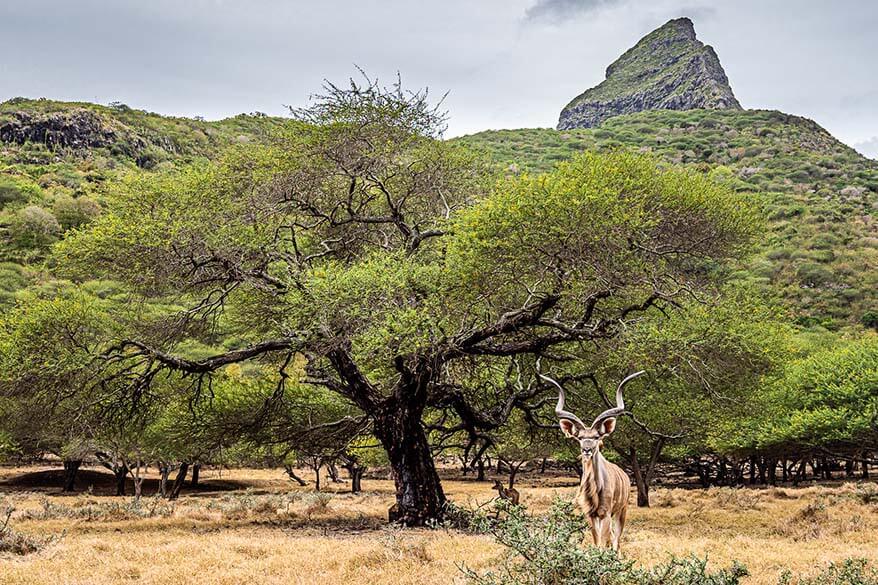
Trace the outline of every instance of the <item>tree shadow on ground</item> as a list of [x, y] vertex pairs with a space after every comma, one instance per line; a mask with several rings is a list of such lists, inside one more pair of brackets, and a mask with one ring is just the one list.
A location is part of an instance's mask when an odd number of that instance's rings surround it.
[[[0, 493], [29, 492], [40, 492], [54, 496], [69, 495], [73, 496], [88, 491], [97, 496], [111, 496], [116, 494], [116, 481], [112, 473], [91, 469], [81, 469], [77, 474], [73, 492], [63, 492], [64, 470], [59, 468], [22, 473], [0, 481]], [[246, 483], [233, 480], [215, 479], [204, 479], [195, 487], [187, 480], [182, 493], [208, 494], [212, 492], [226, 492], [246, 489], [251, 486]], [[159, 492], [160, 480], [156, 478], [144, 478], [142, 486], [144, 496], [150, 496]], [[126, 481], [126, 494], [134, 495], [134, 482], [129, 477]], [[173, 483], [174, 475], [169, 480], [169, 486]]]

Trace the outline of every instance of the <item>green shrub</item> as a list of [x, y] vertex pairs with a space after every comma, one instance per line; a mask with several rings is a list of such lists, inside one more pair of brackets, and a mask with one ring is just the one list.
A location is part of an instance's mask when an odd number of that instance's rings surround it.
[[25, 201], [28, 199], [28, 195], [17, 182], [8, 177], [0, 176], [0, 208], [1, 208], [10, 203], [20, 203]]
[[812, 263], [805, 263], [798, 267], [796, 273], [799, 280], [804, 284], [808, 286], [820, 286], [833, 281], [834, 277], [832, 271], [818, 264]]
[[100, 206], [94, 201], [87, 197], [72, 198], [72, 197], [65, 196], [58, 198], [53, 206], [53, 212], [62, 229], [66, 230], [79, 227], [89, 222], [100, 214], [101, 210]]
[[770, 260], [784, 260], [789, 259], [792, 255], [793, 251], [789, 248], [779, 248], [768, 251], [767, 256]]
[[0, 291], [13, 292], [21, 289], [28, 285], [28, 280], [23, 267], [17, 264], [10, 262], [0, 262]]
[[9, 226], [9, 231], [13, 245], [21, 249], [39, 249], [46, 248], [55, 242], [61, 230], [60, 224], [52, 213], [38, 206], [28, 206], [18, 211]]
[[[0, 462], [3, 462], [7, 460], [18, 451], [18, 447], [10, 434], [6, 431], [0, 430]], [[0, 296], [0, 305], [2, 305], [2, 296]]]
[[810, 257], [814, 260], [818, 262], [825, 263], [829, 263], [835, 260], [835, 254], [832, 250], [824, 249], [816, 249], [811, 252]]
[[648, 569], [635, 567], [634, 562], [623, 559], [611, 549], [580, 545], [588, 530], [583, 519], [574, 512], [573, 503], [557, 498], [545, 516], [530, 516], [523, 506], [514, 506], [505, 501], [497, 501], [494, 511], [474, 513], [469, 526], [476, 531], [489, 534], [508, 549], [500, 567], [480, 574], [467, 568], [462, 568], [470, 583], [479, 585], [737, 585], [748, 571], [736, 562], [732, 567], [714, 572], [708, 570], [707, 561], [693, 556], [682, 559], [672, 558], [667, 562]]
[[22, 266], [11, 262], [0, 262], [0, 312], [5, 308], [13, 306], [15, 302], [15, 293], [28, 285], [29, 280]]
[[168, 154], [167, 152], [156, 147], [148, 147], [136, 157], [135, 162], [139, 167], [147, 170], [156, 168], [155, 167], [160, 163], [168, 159]]
[[832, 563], [818, 574], [811, 577], [804, 577], [794, 578], [789, 571], [784, 572], [779, 581], [779, 585], [878, 585], [878, 570], [869, 566], [865, 559], [860, 558], [856, 559], [847, 559], [840, 563]]

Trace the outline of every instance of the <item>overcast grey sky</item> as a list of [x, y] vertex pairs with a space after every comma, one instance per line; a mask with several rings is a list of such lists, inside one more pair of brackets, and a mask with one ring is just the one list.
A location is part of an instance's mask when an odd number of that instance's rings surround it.
[[571, 98], [602, 79], [607, 65], [646, 33], [673, 17], [690, 16], [700, 39], [716, 48], [737, 96], [745, 107], [777, 109], [813, 118], [844, 141], [878, 157], [878, 0], [321, 0], [0, 0], [0, 100], [18, 96], [124, 103], [158, 113], [219, 118], [241, 112], [285, 113], [284, 105], [303, 105], [325, 78], [340, 82], [355, 73], [354, 64], [389, 82], [398, 70], [409, 87], [429, 86], [438, 96], [449, 90], [450, 136], [493, 128], [554, 127], [561, 107]]

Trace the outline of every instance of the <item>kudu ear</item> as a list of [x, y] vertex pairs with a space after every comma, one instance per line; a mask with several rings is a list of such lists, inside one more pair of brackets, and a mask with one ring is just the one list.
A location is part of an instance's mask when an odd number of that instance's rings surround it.
[[578, 433], [579, 429], [575, 423], [571, 420], [561, 418], [559, 422], [560, 427], [565, 436], [569, 438], [579, 438]]
[[616, 428], [616, 423], [617, 419], [612, 417], [606, 419], [602, 421], [598, 429], [597, 429], [601, 437], [611, 434]]

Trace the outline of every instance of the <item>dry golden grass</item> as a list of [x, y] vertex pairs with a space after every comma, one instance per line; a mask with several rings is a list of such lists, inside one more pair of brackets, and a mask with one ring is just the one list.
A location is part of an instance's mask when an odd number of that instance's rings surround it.
[[[207, 471], [201, 475], [208, 485], [218, 479], [240, 482], [247, 489], [186, 494], [170, 508], [162, 501], [149, 515], [149, 498], [138, 516], [119, 511], [120, 498], [90, 495], [60, 496], [56, 490], [23, 492], [0, 485], [0, 495], [17, 508], [13, 521], [17, 530], [37, 536], [64, 532], [64, 538], [41, 552], [23, 557], [0, 556], [0, 584], [104, 585], [129, 582], [166, 585], [183, 584], [218, 585], [246, 583], [284, 584], [347, 583], [436, 585], [463, 582], [458, 566], [463, 563], [480, 570], [496, 562], [502, 550], [487, 538], [442, 530], [396, 530], [385, 527], [386, 510], [394, 498], [390, 480], [364, 480], [365, 493], [355, 495], [342, 493], [346, 485], [328, 485], [332, 498], [314, 496], [310, 487], [293, 486], [279, 470]], [[745, 562], [753, 575], [744, 581], [750, 584], [774, 584], [782, 567], [806, 573], [822, 563], [862, 555], [878, 563], [878, 502], [851, 483], [839, 486], [750, 490], [656, 490], [652, 509], [631, 508], [622, 553], [645, 564], [666, 560], [668, 555], [707, 554], [713, 566], [728, 565], [735, 559]], [[572, 478], [532, 476], [518, 482], [524, 504], [536, 512], [545, 509], [556, 495], [572, 498], [575, 482]], [[481, 503], [494, 497], [489, 483], [445, 480], [448, 497], [461, 504]], [[0, 481], [7, 479], [26, 470], [0, 469]]]

